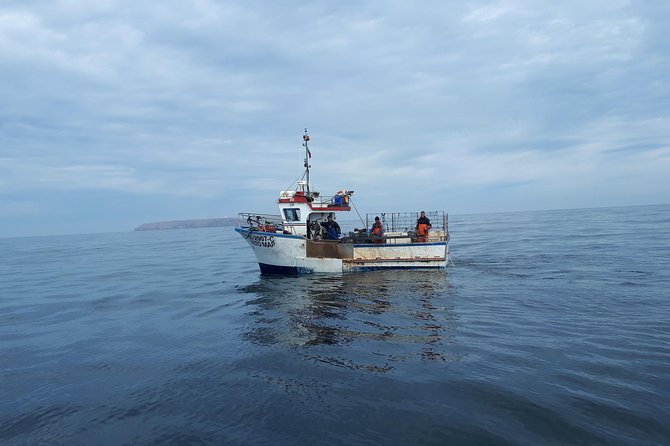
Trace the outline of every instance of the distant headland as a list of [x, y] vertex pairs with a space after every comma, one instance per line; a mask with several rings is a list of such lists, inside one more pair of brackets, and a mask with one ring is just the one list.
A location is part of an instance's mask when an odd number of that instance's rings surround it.
[[178, 229], [207, 228], [216, 227], [234, 226], [237, 222], [237, 218], [227, 217], [222, 218], [200, 219], [187, 220], [169, 221], [149, 223], [144, 223], [133, 230], [135, 231], [165, 230]]

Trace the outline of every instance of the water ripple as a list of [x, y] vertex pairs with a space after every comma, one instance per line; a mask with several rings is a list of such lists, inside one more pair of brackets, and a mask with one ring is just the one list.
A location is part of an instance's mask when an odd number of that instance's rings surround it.
[[246, 243], [228, 228], [0, 240], [0, 442], [4, 444], [368, 444], [670, 444], [670, 377], [670, 301], [666, 298], [670, 283], [670, 206], [457, 216], [450, 223], [455, 266], [446, 271], [404, 271], [294, 277], [262, 277]]

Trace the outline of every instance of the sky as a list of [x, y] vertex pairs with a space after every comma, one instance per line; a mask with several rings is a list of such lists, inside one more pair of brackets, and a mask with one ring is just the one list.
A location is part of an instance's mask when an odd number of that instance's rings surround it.
[[327, 195], [343, 188], [354, 190], [353, 200], [360, 211], [444, 210], [454, 214], [670, 203], [670, 32], [670, 1], [558, 1], [517, 0], [487, 1], [220, 1], [208, 0], [144, 2], [125, 0], [3, 0], [0, 4], [0, 237], [77, 233], [128, 231], [145, 222], [235, 216], [239, 212], [276, 212], [276, 197], [302, 175], [302, 132], [310, 129], [313, 187]]

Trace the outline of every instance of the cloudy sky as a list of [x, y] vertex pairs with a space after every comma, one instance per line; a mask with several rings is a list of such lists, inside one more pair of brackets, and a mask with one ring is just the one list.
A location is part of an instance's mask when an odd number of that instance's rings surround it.
[[550, 1], [522, 0], [452, 2], [438, 1], [258, 1], [2, 0], [0, 10], [0, 237], [67, 233], [125, 231], [148, 221], [232, 216], [241, 211], [275, 211], [275, 196], [302, 174], [301, 133], [306, 126], [312, 135], [313, 184], [325, 194], [347, 187], [356, 191], [353, 199], [361, 211], [435, 209], [459, 213], [670, 203], [670, 15], [670, 2], [608, 0]]

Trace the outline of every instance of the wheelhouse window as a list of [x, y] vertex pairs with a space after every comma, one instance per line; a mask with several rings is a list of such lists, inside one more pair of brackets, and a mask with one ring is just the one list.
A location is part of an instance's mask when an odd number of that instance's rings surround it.
[[286, 221], [300, 221], [300, 210], [296, 208], [289, 208], [283, 210]]

